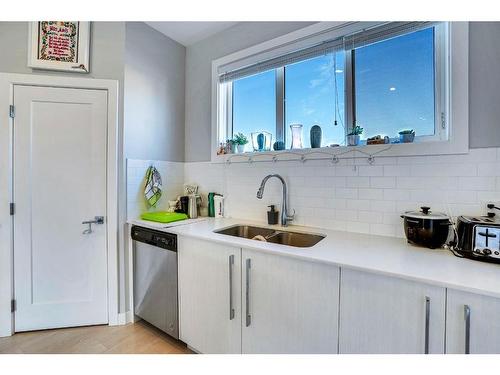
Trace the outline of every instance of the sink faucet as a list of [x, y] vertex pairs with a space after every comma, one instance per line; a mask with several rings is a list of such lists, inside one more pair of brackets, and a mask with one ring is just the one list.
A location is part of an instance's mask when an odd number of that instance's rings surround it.
[[287, 202], [287, 186], [285, 181], [280, 175], [276, 174], [270, 174], [265, 177], [262, 181], [257, 193], [257, 198], [262, 200], [265, 184], [270, 178], [274, 177], [280, 180], [282, 184], [282, 195], [281, 226], [287, 226], [289, 222], [294, 219], [295, 209], [291, 215], [288, 213]]

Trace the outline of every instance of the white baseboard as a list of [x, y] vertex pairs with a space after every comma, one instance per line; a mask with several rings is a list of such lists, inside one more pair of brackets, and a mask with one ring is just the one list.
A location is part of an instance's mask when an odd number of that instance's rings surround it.
[[119, 312], [118, 321], [118, 325], [124, 325], [135, 322], [134, 321], [134, 316], [133, 311], [126, 311], [128, 312], [120, 313]]

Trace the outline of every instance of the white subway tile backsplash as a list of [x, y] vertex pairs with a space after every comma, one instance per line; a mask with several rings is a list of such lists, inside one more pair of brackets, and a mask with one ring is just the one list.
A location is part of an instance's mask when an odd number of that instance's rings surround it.
[[426, 164], [415, 164], [410, 167], [410, 175], [418, 177], [420, 176], [424, 177], [439, 176], [477, 176], [477, 165], [469, 163], [467, 164], [452, 164], [454, 163], [443, 164], [439, 163], [439, 164], [428, 163]]
[[346, 203], [345, 206], [347, 209], [360, 210], [366, 209], [368, 205], [366, 200], [356, 199], [348, 199], [350, 200], [345, 200]]
[[370, 180], [370, 187], [375, 188], [395, 188], [396, 186], [396, 177], [371, 177]]
[[369, 200], [376, 199], [380, 200], [383, 199], [383, 195], [384, 193], [383, 189], [365, 188], [361, 189], [358, 189], [358, 198], [360, 199], [364, 199]]
[[384, 165], [384, 176], [409, 176], [411, 171], [409, 166], [407, 165]]
[[358, 174], [358, 167], [356, 166], [351, 166], [353, 165], [349, 166], [336, 166], [335, 169], [335, 176], [357, 176]]
[[352, 188], [336, 188], [335, 191], [335, 196], [336, 198], [351, 199], [357, 199], [358, 197], [358, 189]]
[[453, 190], [458, 188], [459, 177], [425, 177], [427, 178], [409, 176], [411, 177], [396, 177], [396, 184], [397, 188], [404, 189], [434, 189], [449, 190]]
[[355, 210], [335, 210], [335, 219], [339, 220], [354, 221], [352, 222], [358, 221], [358, 212]]
[[374, 223], [376, 224], [370, 224], [370, 233], [373, 234], [389, 236], [395, 236], [395, 233], [396, 229], [394, 225], [384, 224]]
[[370, 165], [366, 166], [359, 166], [358, 168], [359, 172], [358, 176], [383, 176], [384, 171], [384, 167], [383, 166], [373, 165]]
[[[448, 212], [452, 215], [484, 213], [484, 203], [488, 201], [500, 201], [500, 148], [470, 150], [469, 154], [403, 157], [376, 157], [373, 165], [366, 164], [366, 159], [341, 159], [336, 165], [328, 160], [323, 161], [293, 162], [271, 164], [265, 163], [234, 163], [230, 165], [205, 162], [183, 163], [157, 162], [164, 171], [167, 194], [180, 195], [185, 182], [198, 184], [206, 205], [206, 194], [213, 191], [226, 195], [226, 211], [229, 216], [266, 222], [267, 204], [281, 204], [281, 185], [274, 179], [268, 181], [262, 201], [256, 198], [256, 192], [263, 177], [271, 173], [279, 173], [286, 179], [289, 189], [289, 207], [296, 210], [296, 224], [339, 230], [400, 237], [404, 237], [400, 215], [404, 211], [415, 210], [424, 205], [430, 205], [433, 211]], [[145, 170], [151, 161], [127, 160], [127, 185], [128, 217], [137, 215], [145, 209], [141, 192]]]
[[326, 186], [335, 187], [351, 187], [347, 185], [347, 180], [349, 177], [336, 176], [334, 177], [327, 177], [325, 180], [325, 184]]
[[368, 177], [364, 177], [357, 176], [353, 177], [347, 177], [346, 180], [346, 186], [352, 188], [352, 187], [359, 188], [365, 188], [370, 187], [370, 178]]
[[477, 202], [481, 203], [496, 202], [500, 201], [500, 192], [498, 191], [478, 191], [477, 194]]
[[482, 163], [478, 164], [478, 176], [500, 176], [500, 163], [490, 162], [492, 163]]
[[[359, 210], [361, 211], [358, 211], [358, 221], [366, 223], [382, 223], [383, 221], [383, 216], [380, 212]], [[365, 207], [365, 209], [369, 209], [371, 207]]]
[[368, 223], [364, 223], [357, 221], [351, 221], [353, 222], [346, 221], [345, 224], [345, 229], [342, 230], [344, 230], [357, 233], [363, 233], [367, 234], [370, 233], [370, 225], [372, 225]]
[[496, 178], [491, 176], [487, 177], [483, 176], [476, 177], [459, 177], [458, 184], [460, 189], [465, 190], [474, 190], [478, 191], [479, 190], [483, 191], [488, 190], [495, 190], [496, 186]]
[[383, 192], [383, 199], [385, 200], [402, 201], [406, 201], [410, 200], [410, 190], [396, 189], [384, 189]]
[[395, 212], [396, 210], [396, 201], [372, 200], [370, 202], [370, 209], [371, 211], [382, 212]]

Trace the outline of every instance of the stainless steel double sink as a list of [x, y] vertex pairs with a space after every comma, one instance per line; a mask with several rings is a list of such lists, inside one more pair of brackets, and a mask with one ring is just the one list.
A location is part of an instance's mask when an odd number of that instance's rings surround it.
[[213, 231], [215, 233], [249, 239], [259, 240], [271, 243], [296, 247], [307, 248], [313, 246], [326, 237], [318, 234], [305, 233], [272, 229], [246, 225], [236, 225], [229, 227]]

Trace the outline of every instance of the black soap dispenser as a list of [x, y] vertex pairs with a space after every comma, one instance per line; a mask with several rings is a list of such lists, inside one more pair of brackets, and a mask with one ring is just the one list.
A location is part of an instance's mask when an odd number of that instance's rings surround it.
[[268, 224], [271, 225], [273, 225], [278, 224], [278, 220], [279, 212], [275, 210], [275, 205], [271, 205], [267, 207], [271, 208], [270, 209], [267, 213], [268, 220]]

